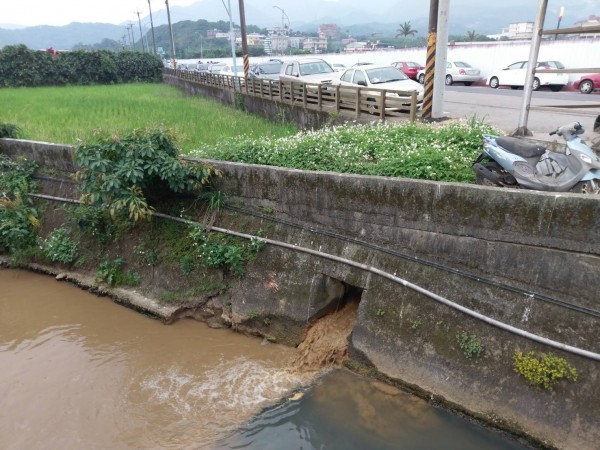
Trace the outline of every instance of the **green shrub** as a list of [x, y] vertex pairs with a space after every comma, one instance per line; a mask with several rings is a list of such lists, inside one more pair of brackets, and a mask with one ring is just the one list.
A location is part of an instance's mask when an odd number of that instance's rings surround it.
[[577, 380], [578, 376], [576, 369], [572, 366], [563, 358], [550, 353], [541, 353], [539, 360], [533, 351], [524, 355], [520, 350], [516, 350], [513, 360], [514, 366], [514, 370], [525, 378], [529, 384], [540, 387], [552, 391], [557, 382], [564, 378], [573, 382]]
[[111, 217], [128, 216], [131, 221], [149, 220], [154, 209], [151, 203], [167, 198], [170, 193], [199, 192], [218, 171], [206, 165], [180, 160], [179, 151], [170, 132], [162, 128], [152, 130], [136, 130], [123, 137], [101, 137], [98, 142], [79, 145], [76, 150], [76, 163], [81, 167], [75, 176], [80, 183], [81, 199], [84, 203], [103, 207], [109, 210]]
[[235, 276], [242, 277], [245, 273], [244, 265], [249, 261], [253, 260], [255, 256], [264, 246], [264, 242], [258, 238], [238, 243], [241, 239], [223, 236], [216, 233], [208, 234], [202, 226], [194, 225], [189, 228], [188, 237], [196, 254], [207, 268], [222, 268], [227, 270]]
[[58, 228], [48, 235], [48, 236], [42, 243], [42, 251], [45, 257], [51, 261], [66, 264], [70, 264], [76, 259], [78, 251], [78, 243], [71, 239], [68, 234], [68, 230], [64, 228]]
[[469, 359], [480, 356], [484, 350], [483, 346], [479, 339], [474, 335], [470, 335], [464, 331], [457, 333], [456, 338], [457, 342], [465, 357]]
[[295, 136], [277, 139], [240, 137], [226, 140], [215, 146], [205, 146], [189, 153], [193, 156], [239, 162], [270, 165], [306, 170], [321, 170], [337, 172], [423, 179], [439, 181], [473, 182], [474, 176], [471, 166], [473, 161], [481, 151], [482, 134], [494, 132], [493, 128], [476, 119], [467, 122], [453, 123], [448, 125], [408, 123], [395, 123], [345, 124], [334, 128], [300, 133]]
[[28, 194], [36, 189], [37, 185], [32, 181], [31, 176], [35, 171], [37, 166], [31, 162], [23, 159], [17, 160], [12, 160], [4, 155], [0, 155], [0, 249], [8, 249], [10, 253], [21, 252], [36, 245], [37, 234], [40, 224], [37, 211]]
[[102, 245], [105, 245], [116, 240], [121, 230], [125, 226], [118, 222], [111, 220], [110, 216], [104, 208], [90, 205], [77, 205], [68, 208], [68, 220], [72, 227], [77, 229], [81, 232], [92, 237], [97, 242]]
[[113, 52], [104, 50], [90, 51], [78, 51], [60, 52], [54, 57], [48, 52], [28, 49], [25, 45], [6, 46], [0, 50], [0, 87], [27, 87], [102, 84], [137, 82], [162, 82], [162, 63], [159, 57], [148, 53], [138, 52]]
[[7, 123], [0, 123], [0, 138], [11, 138], [15, 139], [19, 138], [21, 133], [21, 129], [16, 125]]
[[139, 274], [133, 271], [129, 270], [126, 272], [122, 272], [125, 265], [125, 260], [120, 257], [113, 260], [106, 260], [101, 263], [95, 277], [97, 282], [104, 282], [112, 287], [122, 285], [134, 286], [139, 284], [140, 280]]

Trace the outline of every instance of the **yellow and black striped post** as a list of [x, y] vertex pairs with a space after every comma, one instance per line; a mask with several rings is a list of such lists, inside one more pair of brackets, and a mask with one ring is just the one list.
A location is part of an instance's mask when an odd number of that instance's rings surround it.
[[243, 61], [244, 77], [248, 78], [249, 68], [249, 55], [245, 53], [243, 55]]
[[247, 39], [246, 26], [244, 2], [245, 1], [239, 0], [240, 23], [240, 27], [242, 46], [243, 61], [244, 73], [244, 78], [248, 79], [249, 69], [249, 61]]
[[430, 9], [429, 24], [427, 48], [424, 88], [424, 96], [422, 112], [422, 118], [427, 120], [432, 118], [433, 99], [434, 87], [435, 64], [436, 58], [437, 31], [438, 9], [439, 4], [438, 0], [430, 0]]

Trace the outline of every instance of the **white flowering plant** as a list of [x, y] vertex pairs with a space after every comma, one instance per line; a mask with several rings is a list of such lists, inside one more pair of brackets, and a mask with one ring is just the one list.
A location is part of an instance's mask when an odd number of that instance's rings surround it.
[[373, 123], [365, 124], [349, 123], [332, 128], [301, 132], [294, 136], [275, 139], [267, 138], [254, 139], [243, 136], [226, 140], [215, 146], [205, 146], [190, 152], [192, 157], [277, 166], [306, 170], [315, 170], [432, 180], [437, 181], [474, 182], [474, 175], [470, 165], [481, 151], [483, 133], [498, 134], [497, 130], [480, 120], [474, 118], [468, 121], [460, 121], [444, 124], [398, 123]]

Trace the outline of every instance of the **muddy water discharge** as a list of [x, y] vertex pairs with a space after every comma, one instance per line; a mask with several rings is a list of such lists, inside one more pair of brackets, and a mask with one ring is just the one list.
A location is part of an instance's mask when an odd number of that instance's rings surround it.
[[296, 353], [295, 349], [269, 344], [263, 346], [260, 340], [247, 338], [227, 330], [214, 330], [194, 321], [182, 321], [168, 326], [49, 277], [18, 271], [0, 270], [0, 449], [59, 449], [200, 448], [230, 432], [265, 406], [306, 382], [307, 378], [285, 369]]
[[347, 340], [355, 320], [357, 303], [352, 303], [312, 325], [304, 344], [297, 350], [266, 343], [224, 330], [211, 330], [199, 322], [181, 321], [168, 326], [49, 277], [18, 271], [0, 270], [0, 450], [56, 449], [236, 449], [261, 450], [315, 449], [342, 450], [389, 449], [501, 450], [523, 448], [513, 442], [444, 411], [431, 408], [426, 402], [390, 387], [337, 370], [317, 379], [314, 375], [338, 364], [346, 355]]

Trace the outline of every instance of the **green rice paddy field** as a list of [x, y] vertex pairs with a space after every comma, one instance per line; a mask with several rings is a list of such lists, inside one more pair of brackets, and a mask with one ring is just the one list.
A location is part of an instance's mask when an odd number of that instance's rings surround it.
[[21, 130], [20, 138], [66, 144], [76, 144], [79, 140], [88, 141], [97, 133], [113, 135], [121, 135], [134, 129], [162, 126], [173, 129], [184, 153], [203, 145], [213, 145], [224, 139], [243, 135], [256, 138], [265, 136], [275, 138], [293, 135], [298, 131], [293, 125], [276, 123], [243, 112], [217, 102], [199, 97], [190, 97], [181, 91], [163, 84], [124, 84], [108, 86], [82, 86], [27, 88], [0, 88], [0, 123], [16, 124]]

